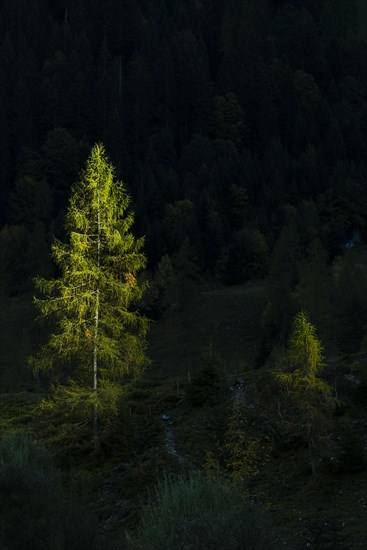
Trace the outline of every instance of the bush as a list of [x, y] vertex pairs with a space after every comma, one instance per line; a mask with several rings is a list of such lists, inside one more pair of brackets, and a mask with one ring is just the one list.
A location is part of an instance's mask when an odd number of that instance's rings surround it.
[[143, 509], [140, 526], [135, 536], [129, 537], [129, 547], [133, 550], [193, 550], [208, 549], [245, 550], [246, 548], [254, 550], [268, 548], [269, 544], [266, 539], [267, 528], [263, 515], [256, 506], [248, 502], [236, 487], [228, 485], [225, 480], [216, 479], [198, 473], [187, 478], [166, 479], [158, 485], [154, 500]]
[[9, 550], [74, 550], [90, 550], [94, 548], [95, 531], [94, 524], [88, 514], [83, 512], [74, 497], [65, 494], [62, 489], [58, 473], [52, 462], [51, 456], [44, 448], [36, 446], [28, 434], [13, 434], [3, 438], [0, 443], [0, 547]]
[[229, 387], [228, 378], [225, 372], [223, 363], [220, 357], [207, 353], [201, 357], [201, 367], [197, 375], [192, 378], [191, 382], [188, 386], [186, 392], [187, 399], [190, 405], [195, 406], [200, 406], [205, 404], [214, 405], [219, 404], [222, 399], [229, 391]]

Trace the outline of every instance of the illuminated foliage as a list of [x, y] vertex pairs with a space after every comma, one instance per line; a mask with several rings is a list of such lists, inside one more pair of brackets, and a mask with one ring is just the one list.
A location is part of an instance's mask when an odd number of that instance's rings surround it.
[[[115, 181], [113, 167], [106, 158], [103, 145], [98, 144], [93, 147], [80, 181], [73, 188], [66, 220], [67, 243], [55, 241], [52, 248], [53, 257], [61, 273], [58, 278], [49, 280], [36, 278], [36, 287], [45, 295], [45, 299], [36, 299], [35, 302], [44, 320], [56, 323], [48, 342], [31, 362], [35, 371], [57, 370], [60, 383], [56, 388], [55, 397], [67, 406], [86, 413], [94, 410], [95, 437], [97, 430], [97, 420], [100, 414], [116, 414], [122, 390], [121, 382], [125, 376], [136, 377], [148, 363], [144, 351], [148, 320], [133, 309], [142, 296], [145, 287], [137, 282], [138, 272], [145, 267], [146, 260], [142, 251], [143, 239], [136, 239], [130, 231], [133, 223], [133, 214], [128, 211], [130, 200], [121, 183]], [[65, 372], [69, 377], [65, 383]]]
[[321, 377], [324, 366], [322, 352], [322, 346], [316, 335], [316, 329], [310, 322], [308, 317], [303, 311], [296, 315], [290, 340], [288, 354], [288, 362], [292, 371], [278, 373], [277, 377], [281, 384], [282, 392], [279, 401], [279, 415], [285, 431], [288, 435], [306, 438], [308, 446], [312, 472], [315, 477], [317, 472], [316, 463], [316, 457], [328, 441], [327, 432], [335, 406], [336, 401], [332, 396], [331, 387]]

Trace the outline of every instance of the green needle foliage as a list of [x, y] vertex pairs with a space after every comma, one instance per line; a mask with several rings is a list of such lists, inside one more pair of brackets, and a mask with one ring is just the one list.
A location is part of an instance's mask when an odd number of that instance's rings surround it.
[[306, 437], [309, 451], [310, 463], [313, 475], [317, 474], [316, 459], [318, 454], [328, 442], [327, 431], [331, 424], [333, 413], [335, 409], [336, 401], [332, 394], [331, 386], [320, 377], [324, 367], [322, 355], [323, 348], [316, 334], [316, 330], [305, 313], [301, 312], [295, 316], [287, 357], [292, 371], [279, 373], [277, 377], [281, 383], [282, 393], [279, 400], [279, 411], [287, 432], [291, 434]]
[[94, 411], [94, 434], [96, 439], [99, 416], [116, 414], [122, 390], [122, 379], [139, 375], [148, 362], [145, 352], [145, 338], [149, 325], [148, 320], [135, 309], [144, 292], [145, 287], [137, 282], [137, 274], [146, 266], [146, 258], [142, 251], [143, 239], [136, 239], [132, 233], [133, 215], [129, 210], [130, 199], [121, 183], [115, 180], [113, 167], [106, 157], [104, 146], [98, 143], [93, 147], [79, 182], [73, 187], [66, 219], [67, 243], [55, 241], [52, 247], [53, 258], [59, 269], [60, 277], [50, 280], [36, 278], [36, 286], [45, 297], [35, 301], [43, 320], [50, 320], [55, 328], [47, 343], [31, 361], [34, 371], [58, 371], [54, 397], [69, 407], [87, 415]]
[[266, 453], [265, 446], [260, 443], [260, 439], [251, 432], [248, 419], [245, 414], [244, 405], [236, 398], [233, 403], [227, 424], [227, 427], [224, 439], [223, 452], [224, 452], [226, 469], [229, 471], [234, 482], [246, 484], [257, 475], [262, 457], [264, 460]]
[[324, 365], [322, 355], [322, 345], [316, 334], [316, 329], [311, 323], [307, 314], [300, 312], [295, 317], [293, 325], [293, 329], [290, 340], [289, 353], [289, 357], [291, 364], [301, 370], [304, 375], [312, 379], [322, 372]]

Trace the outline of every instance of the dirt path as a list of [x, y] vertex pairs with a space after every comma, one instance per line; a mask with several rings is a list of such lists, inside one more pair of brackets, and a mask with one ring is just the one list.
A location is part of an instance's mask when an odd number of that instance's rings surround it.
[[179, 463], [183, 464], [188, 463], [188, 460], [184, 458], [182, 454], [176, 449], [175, 442], [175, 438], [174, 429], [172, 424], [171, 417], [166, 415], [162, 415], [162, 419], [164, 423], [165, 433], [165, 445], [169, 454], [170, 454], [176, 458]]
[[172, 417], [167, 415], [162, 415], [161, 417], [164, 424], [165, 432], [165, 445], [167, 450], [170, 455], [174, 456], [179, 463], [188, 467], [192, 470], [198, 470], [198, 466], [194, 463], [187, 457], [178, 451], [176, 447], [175, 440], [175, 436], [174, 427], [172, 421]]

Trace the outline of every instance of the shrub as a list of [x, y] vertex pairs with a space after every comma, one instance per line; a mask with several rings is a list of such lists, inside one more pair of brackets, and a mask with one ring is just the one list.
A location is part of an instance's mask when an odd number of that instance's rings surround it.
[[140, 526], [134, 536], [129, 538], [129, 547], [133, 550], [189, 550], [212, 549], [241, 550], [250, 549], [255, 550], [269, 547], [266, 540], [267, 527], [263, 515], [256, 506], [250, 503], [235, 486], [229, 485], [224, 479], [212, 478], [198, 472], [187, 479], [181, 476], [175, 479], [166, 479], [157, 486], [155, 497], [143, 510]]
[[207, 353], [202, 356], [201, 361], [201, 367], [197, 375], [192, 378], [191, 382], [188, 386], [186, 392], [186, 396], [189, 403], [194, 406], [200, 406], [206, 404], [213, 405], [217, 405], [226, 394], [229, 386], [223, 363], [220, 357]]
[[62, 489], [58, 473], [52, 462], [51, 456], [44, 448], [36, 446], [28, 434], [13, 434], [3, 438], [0, 443], [0, 547], [9, 550], [74, 550], [90, 550], [94, 549], [95, 530], [91, 516], [81, 511], [80, 505], [72, 495], [66, 495]]

